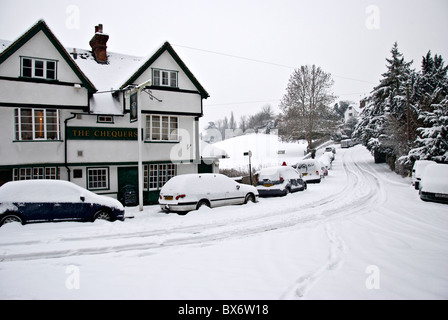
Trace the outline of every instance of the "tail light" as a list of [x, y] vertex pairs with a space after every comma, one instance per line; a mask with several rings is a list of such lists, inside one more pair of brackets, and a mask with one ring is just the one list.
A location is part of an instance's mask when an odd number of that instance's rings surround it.
[[316, 175], [319, 175], [319, 171], [316, 170]]
[[179, 194], [181, 195], [177, 195], [175, 199], [178, 200], [181, 198], [185, 198], [187, 196], [184, 194]]
[[284, 180], [283, 177], [280, 176], [280, 182], [281, 184]]

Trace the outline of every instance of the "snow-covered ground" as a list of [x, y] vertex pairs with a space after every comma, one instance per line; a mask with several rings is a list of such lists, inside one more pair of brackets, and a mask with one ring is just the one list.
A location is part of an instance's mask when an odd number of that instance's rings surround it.
[[220, 168], [225, 169], [235, 169], [243, 171], [248, 171], [248, 167], [249, 161], [248, 156], [243, 155], [250, 150], [252, 154], [251, 165], [256, 171], [266, 167], [281, 165], [284, 161], [289, 165], [294, 165], [300, 159], [306, 155], [307, 143], [304, 141], [298, 142], [281, 142], [277, 134], [259, 134], [253, 133], [251, 134], [239, 136], [218, 142], [212, 145], [213, 146], [226, 151], [230, 158], [220, 160]]
[[309, 185], [308, 190], [283, 197], [260, 199], [259, 203], [211, 209], [205, 208], [183, 216], [162, 213], [157, 206], [147, 206], [142, 214], [134, 208], [127, 209], [127, 214], [136, 216], [123, 222], [66, 223], [52, 223], [21, 226], [17, 224], [6, 225], [0, 229], [0, 299], [277, 299], [448, 299], [448, 205], [424, 202], [419, 199], [417, 191], [411, 187], [409, 178], [404, 179], [389, 171], [385, 165], [374, 164], [373, 158], [363, 146], [338, 150], [329, 175], [321, 184]]

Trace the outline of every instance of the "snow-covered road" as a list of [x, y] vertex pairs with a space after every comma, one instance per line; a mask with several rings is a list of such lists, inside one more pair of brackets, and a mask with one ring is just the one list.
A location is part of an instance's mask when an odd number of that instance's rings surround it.
[[404, 179], [389, 171], [385, 165], [374, 164], [372, 156], [361, 146], [348, 149], [338, 149], [331, 173], [321, 184], [309, 185], [308, 190], [279, 198], [260, 199], [260, 203], [211, 209], [206, 208], [181, 216], [161, 212], [157, 206], [147, 206], [142, 214], [132, 207], [126, 214], [136, 216], [123, 222], [63, 223], [28, 225], [6, 225], [0, 229], [0, 299], [250, 299], [448, 299], [448, 205], [421, 202], [409, 179]]

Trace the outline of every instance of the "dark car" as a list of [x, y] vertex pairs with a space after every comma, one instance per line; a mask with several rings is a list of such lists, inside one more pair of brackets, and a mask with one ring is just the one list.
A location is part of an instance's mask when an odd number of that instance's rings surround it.
[[58, 180], [28, 180], [24, 181], [19, 181], [9, 182], [0, 187], [0, 226], [6, 223], [13, 222], [19, 222], [23, 224], [29, 223], [50, 221], [54, 222], [61, 221], [94, 221], [97, 219], [102, 219], [110, 221], [119, 220], [124, 221], [124, 209], [121, 203], [117, 200], [109, 197], [98, 195], [70, 182]]

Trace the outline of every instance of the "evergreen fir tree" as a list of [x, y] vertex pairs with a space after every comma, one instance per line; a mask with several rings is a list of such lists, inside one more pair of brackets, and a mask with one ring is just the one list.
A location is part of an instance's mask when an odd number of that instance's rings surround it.
[[413, 62], [406, 62], [403, 56], [398, 49], [398, 44], [395, 42], [391, 52], [393, 58], [387, 59], [387, 70], [383, 75], [379, 85], [374, 88], [371, 95], [367, 100], [367, 105], [361, 114], [360, 120], [353, 134], [354, 138], [362, 142], [375, 156], [376, 161], [379, 162], [380, 155], [391, 159], [390, 164], [394, 163], [396, 157], [408, 153], [407, 142], [408, 138], [405, 133], [408, 131], [403, 128], [407, 125], [407, 110], [408, 92], [409, 88], [412, 84], [413, 72], [410, 67]]
[[404, 163], [412, 163], [412, 160], [421, 160], [425, 159], [434, 160], [441, 162], [448, 162], [448, 67], [444, 66], [444, 62], [441, 56], [435, 55], [433, 59], [430, 50], [422, 60], [422, 68], [417, 77], [417, 84], [414, 91], [414, 98], [417, 102], [416, 109], [419, 114], [420, 125], [417, 130], [418, 136], [416, 139], [414, 148], [410, 150], [409, 155], [400, 159]]

